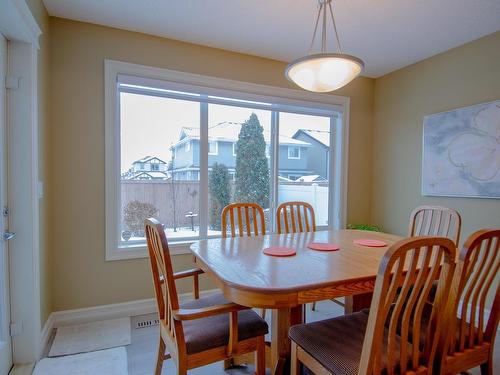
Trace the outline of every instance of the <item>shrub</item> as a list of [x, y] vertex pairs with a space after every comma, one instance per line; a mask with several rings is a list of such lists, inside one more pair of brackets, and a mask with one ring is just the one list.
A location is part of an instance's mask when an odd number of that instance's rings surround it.
[[230, 196], [231, 192], [230, 185], [230, 178], [228, 168], [223, 164], [214, 163], [209, 178], [210, 206], [210, 218], [209, 222], [212, 229], [217, 230], [221, 230], [221, 212], [224, 207], [230, 203]]
[[124, 211], [124, 223], [128, 230], [129, 230], [136, 236], [144, 236], [144, 220], [151, 217], [155, 217], [158, 213], [158, 209], [150, 203], [135, 200], [130, 202], [125, 206]]
[[264, 207], [268, 207], [269, 199], [269, 176], [268, 161], [265, 154], [266, 146], [265, 139], [263, 133], [263, 128], [260, 123], [256, 114], [252, 113], [248, 120], [243, 123], [238, 137], [236, 155], [236, 178], [235, 201], [240, 202], [251, 202], [256, 203]]

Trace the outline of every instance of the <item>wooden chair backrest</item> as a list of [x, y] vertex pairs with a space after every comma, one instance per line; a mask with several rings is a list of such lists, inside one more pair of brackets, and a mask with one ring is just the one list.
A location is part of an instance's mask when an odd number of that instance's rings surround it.
[[162, 224], [155, 219], [151, 218], [145, 220], [145, 230], [155, 293], [158, 308], [159, 318], [163, 323], [172, 341], [182, 345], [184, 339], [181, 322], [177, 321], [173, 319], [172, 310], [179, 310], [179, 303], [168, 244]]
[[[489, 342], [494, 341], [500, 317], [500, 283], [497, 276], [500, 269], [500, 229], [493, 230], [481, 230], [474, 233], [468, 238], [460, 253], [453, 290], [453, 316], [454, 322], [450, 324], [448, 339], [449, 353], [462, 352], [467, 349], [482, 345], [484, 341]], [[488, 321], [484, 321], [486, 298], [491, 292], [494, 296], [493, 304]], [[457, 325], [457, 316], [460, 318]]]
[[[399, 241], [389, 248], [382, 259], [376, 280], [362, 352], [359, 374], [368, 375], [386, 373], [390, 375], [397, 373], [404, 374], [410, 371], [416, 371], [422, 365], [431, 367], [428, 373], [432, 373], [432, 366], [438, 347], [441, 328], [453, 279], [456, 248], [451, 240], [438, 237], [414, 237]], [[422, 321], [424, 307], [431, 309], [429, 322], [425, 327]], [[421, 332], [424, 328], [426, 331], [424, 347], [420, 347]], [[432, 295], [431, 291], [435, 280], [439, 280], [436, 293]], [[387, 370], [382, 369], [382, 358], [386, 358]], [[396, 346], [398, 334], [401, 337], [399, 351]]]
[[278, 206], [276, 217], [277, 223], [277, 230], [278, 234], [291, 233], [312, 232], [316, 231], [315, 216], [313, 207], [308, 203], [300, 201], [292, 201], [288, 202], [284, 202]]
[[423, 236], [436, 236], [449, 238], [454, 241], [457, 247], [459, 243], [461, 226], [461, 217], [457, 211], [449, 208], [438, 206], [424, 206], [426, 205], [417, 207], [413, 210], [410, 216], [410, 220], [408, 232], [408, 237]]
[[264, 210], [260, 205], [253, 203], [233, 203], [224, 207], [222, 213], [222, 237], [227, 238], [228, 215], [229, 217], [229, 221], [231, 237], [235, 237], [237, 236], [242, 237], [246, 234], [247, 236], [258, 235], [264, 235], [266, 232]]

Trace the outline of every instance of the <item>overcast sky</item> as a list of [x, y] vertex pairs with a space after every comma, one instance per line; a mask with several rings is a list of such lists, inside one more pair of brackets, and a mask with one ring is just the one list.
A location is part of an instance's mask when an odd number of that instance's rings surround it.
[[[180, 131], [183, 126], [194, 127], [199, 127], [199, 103], [188, 101], [125, 93], [121, 93], [121, 171], [124, 172], [130, 168], [133, 162], [146, 156], [156, 156], [165, 161], [170, 160], [171, 156], [169, 148], [179, 139]], [[209, 104], [209, 127], [225, 121], [241, 123], [248, 119], [252, 112], [256, 113], [262, 126], [265, 130], [270, 131], [271, 117], [271, 111]], [[329, 131], [329, 118], [324, 117], [286, 113], [280, 113], [280, 133], [291, 137], [299, 128]]]

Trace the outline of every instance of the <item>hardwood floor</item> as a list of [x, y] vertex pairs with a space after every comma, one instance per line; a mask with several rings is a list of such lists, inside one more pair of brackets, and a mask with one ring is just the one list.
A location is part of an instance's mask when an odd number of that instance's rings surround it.
[[[129, 375], [151, 375], [153, 372], [158, 341], [158, 326], [136, 329], [134, 327], [136, 318], [132, 318], [132, 341], [131, 345], [127, 346]], [[327, 301], [323, 301], [316, 304], [316, 311], [311, 311], [309, 304], [307, 310], [307, 321], [315, 321], [325, 319], [343, 314], [343, 308], [333, 302]], [[220, 362], [192, 370], [189, 373], [193, 375], [208, 375], [219, 374], [240, 375], [253, 374], [254, 369], [253, 366], [233, 368], [227, 371], [223, 370], [223, 362]], [[500, 334], [497, 333], [497, 344], [495, 350], [495, 369], [500, 369]], [[166, 374], [171, 375], [176, 373], [175, 367], [172, 361], [168, 360], [164, 364], [162, 374]], [[480, 374], [479, 368], [470, 371], [472, 375]], [[267, 314], [266, 319], [270, 325], [270, 314]], [[265, 338], [270, 341], [270, 336]]]

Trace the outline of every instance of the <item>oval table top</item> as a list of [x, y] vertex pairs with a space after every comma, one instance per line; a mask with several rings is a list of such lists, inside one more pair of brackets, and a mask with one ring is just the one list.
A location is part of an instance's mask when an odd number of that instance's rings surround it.
[[[223, 288], [225, 294], [231, 294], [226, 289], [262, 294], [277, 294], [304, 291], [375, 278], [382, 258], [388, 247], [403, 237], [384, 233], [355, 230], [330, 230], [292, 234], [274, 234], [252, 237], [218, 238], [198, 241], [190, 246], [199, 266], [206, 272], [213, 276]], [[294, 248], [297, 254], [289, 257], [276, 257], [263, 254], [263, 249], [272, 246], [282, 246]], [[336, 251], [318, 251], [310, 249], [306, 246], [312, 242], [328, 243], [340, 245], [340, 249]], [[386, 241], [389, 246], [379, 247], [367, 247], [354, 244], [355, 239], [372, 239]]]

